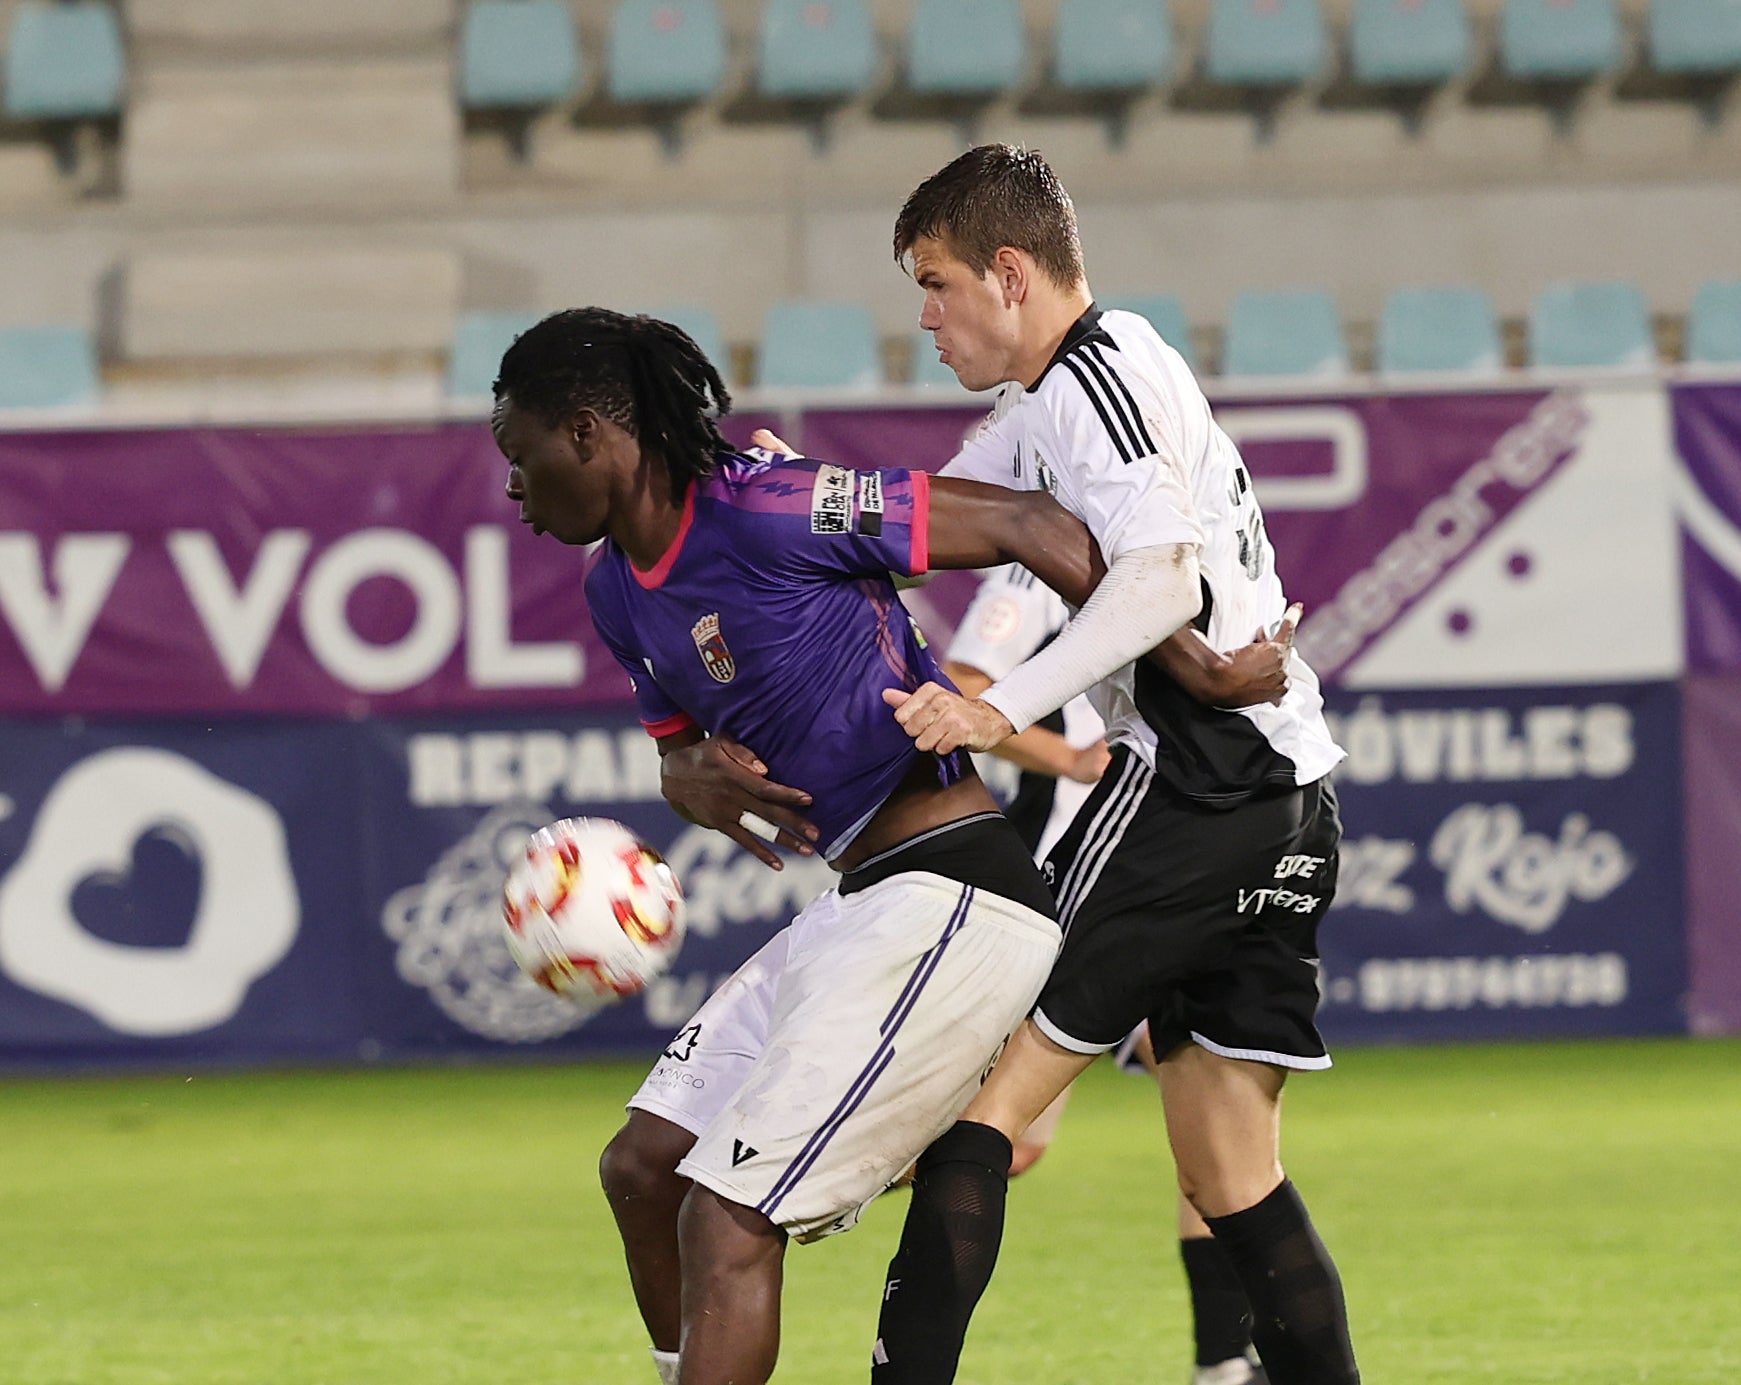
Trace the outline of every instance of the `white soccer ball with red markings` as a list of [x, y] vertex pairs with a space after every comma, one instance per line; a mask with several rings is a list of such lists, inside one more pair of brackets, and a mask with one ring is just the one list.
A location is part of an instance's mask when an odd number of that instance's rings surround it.
[[535, 832], [507, 877], [503, 905], [506, 943], [517, 965], [542, 987], [584, 1005], [595, 1006], [638, 993], [671, 966], [684, 937], [685, 907], [681, 886], [663, 858], [618, 821], [580, 817], [558, 821]]

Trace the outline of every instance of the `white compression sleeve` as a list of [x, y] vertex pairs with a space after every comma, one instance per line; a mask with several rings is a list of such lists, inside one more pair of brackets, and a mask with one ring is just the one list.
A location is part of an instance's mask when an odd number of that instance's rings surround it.
[[1000, 710], [1018, 733], [1168, 638], [1200, 611], [1202, 598], [1195, 545], [1160, 545], [1131, 551], [1116, 559], [1085, 605], [1050, 644], [980, 694], [980, 699]]

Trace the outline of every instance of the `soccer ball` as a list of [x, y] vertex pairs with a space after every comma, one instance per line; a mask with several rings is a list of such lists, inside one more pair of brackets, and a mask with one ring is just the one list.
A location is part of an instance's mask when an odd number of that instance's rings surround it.
[[683, 940], [685, 908], [681, 887], [667, 863], [622, 824], [608, 819], [563, 819], [535, 832], [507, 877], [503, 903], [505, 939], [516, 964], [540, 986], [584, 1005], [595, 1006], [638, 993], [670, 966]]

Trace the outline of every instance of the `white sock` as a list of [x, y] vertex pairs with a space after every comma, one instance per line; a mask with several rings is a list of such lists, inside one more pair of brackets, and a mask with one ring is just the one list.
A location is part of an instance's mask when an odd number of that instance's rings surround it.
[[1195, 1369], [1192, 1379], [1193, 1385], [1245, 1385], [1254, 1373], [1249, 1359], [1242, 1355], [1210, 1366], [1200, 1366]]
[[679, 1377], [679, 1353], [663, 1351], [656, 1348], [649, 1348], [663, 1385], [678, 1385]]

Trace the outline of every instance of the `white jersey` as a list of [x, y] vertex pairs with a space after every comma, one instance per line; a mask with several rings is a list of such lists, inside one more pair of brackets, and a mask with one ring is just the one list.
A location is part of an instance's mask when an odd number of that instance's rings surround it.
[[[987, 571], [948, 648], [944, 660], [974, 667], [996, 681], [1037, 652], [1069, 619], [1069, 607], [1025, 568], [1012, 564]], [[1043, 861], [1095, 786], [1065, 778], [1054, 779], [1024, 771], [1017, 800], [1005, 810], [1033, 848], [1035, 859]], [[1086, 696], [1073, 698], [1061, 711], [1063, 737], [1072, 748], [1083, 749], [1102, 739], [1105, 727]], [[1029, 792], [1041, 780], [1043, 792]], [[1030, 807], [1037, 821], [1026, 820]]]
[[[1005, 384], [990, 416], [941, 473], [1025, 490], [1044, 489], [1089, 527], [1109, 564], [1133, 549], [1181, 543], [1198, 545], [1205, 606], [1196, 624], [1215, 649], [1230, 652], [1280, 620], [1287, 604], [1251, 482], [1235, 445], [1219, 427], [1187, 364], [1135, 313], [1091, 309], [1078, 320], [1033, 388]], [[1289, 665], [1289, 689], [1282, 702], [1228, 711], [1201, 706], [1145, 660], [1122, 668], [1089, 691], [1111, 741], [1128, 743], [1163, 781], [1188, 798], [1210, 804], [1238, 803], [1265, 784], [1308, 784], [1324, 776], [1344, 756], [1327, 731], [1317, 677], [1296, 652]]]

